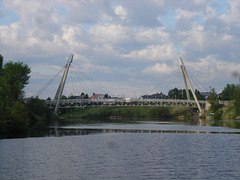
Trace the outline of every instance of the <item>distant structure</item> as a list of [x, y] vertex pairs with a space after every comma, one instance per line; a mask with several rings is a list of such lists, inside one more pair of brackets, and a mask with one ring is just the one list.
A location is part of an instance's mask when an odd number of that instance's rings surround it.
[[206, 98], [207, 100], [210, 94], [210, 92], [200, 92], [200, 93], [206, 101]]
[[145, 95], [141, 96], [140, 99], [166, 99], [169, 97], [167, 96], [162, 93], [155, 93], [157, 94]]
[[104, 99], [104, 95], [102, 94], [96, 94], [90, 97], [88, 98], [91, 99]]

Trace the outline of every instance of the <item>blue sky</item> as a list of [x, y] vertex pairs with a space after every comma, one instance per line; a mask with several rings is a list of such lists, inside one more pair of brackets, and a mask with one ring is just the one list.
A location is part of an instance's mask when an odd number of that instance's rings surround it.
[[[73, 64], [79, 72], [83, 72], [104, 88], [109, 94], [127, 97], [139, 96], [145, 93], [167, 92], [170, 87], [184, 88], [181, 74], [174, 73], [179, 70], [178, 63], [178, 56], [183, 57], [186, 67], [201, 85], [200, 91], [208, 90], [209, 86], [214, 87], [220, 93], [227, 83], [238, 83], [238, 78], [232, 76], [233, 72], [240, 73], [240, 65], [239, 61], [240, 51], [240, 1], [236, 0], [183, 0], [179, 1], [173, 0], [140, 0], [136, 1], [122, 0], [93, 0], [89, 1], [81, 0], [50, 0], [46, 1], [36, 0], [0, 0], [0, 54], [4, 55], [4, 60], [23, 61], [32, 68], [30, 84], [25, 88], [26, 96], [35, 95], [65, 64], [70, 53], [75, 53]], [[74, 72], [70, 74], [64, 94], [79, 94], [87, 89], [85, 85], [91, 86], [89, 79], [76, 83], [71, 81], [81, 77], [73, 77], [78, 74]], [[42, 98], [53, 97], [59, 83], [57, 78], [40, 96]], [[87, 93], [102, 93], [100, 89], [93, 86]], [[176, 81], [168, 78], [174, 74], [173, 78], [180, 79]]]

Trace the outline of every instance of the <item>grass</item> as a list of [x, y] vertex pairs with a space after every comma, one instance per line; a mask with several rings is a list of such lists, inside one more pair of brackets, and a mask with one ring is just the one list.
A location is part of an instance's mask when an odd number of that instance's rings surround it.
[[181, 108], [177, 107], [171, 107], [143, 106], [139, 106], [135, 107], [94, 107], [82, 109], [75, 109], [68, 112], [64, 114], [61, 116], [66, 118], [64, 119], [75, 118], [85, 118], [100, 119], [102, 118], [107, 119], [107, 118], [111, 119], [128, 118], [143, 119], [166, 118], [172, 119], [177, 118], [180, 116], [184, 117], [184, 119], [188, 119], [189, 118], [193, 115], [194, 111], [193, 109], [184, 107]]

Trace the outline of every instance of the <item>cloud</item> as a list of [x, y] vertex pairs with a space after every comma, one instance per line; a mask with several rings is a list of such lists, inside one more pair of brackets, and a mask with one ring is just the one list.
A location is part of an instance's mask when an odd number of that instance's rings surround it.
[[191, 19], [196, 17], [198, 15], [197, 12], [192, 11], [188, 10], [177, 9], [176, 12], [177, 13], [176, 18], [177, 20], [182, 19], [191, 20]]
[[228, 1], [229, 3], [229, 8], [227, 12], [227, 14], [223, 14], [219, 17], [227, 24], [231, 24], [239, 27], [240, 25], [240, 21], [238, 17], [240, 16], [240, 12], [239, 10], [240, 6], [240, 2], [236, 0], [230, 0]]
[[137, 32], [136, 33], [135, 37], [138, 42], [143, 43], [166, 43], [170, 41], [170, 34], [165, 27], [161, 27], [161, 28], [154, 29], [150, 28], [145, 28], [141, 29]]
[[124, 6], [119, 5], [115, 7], [114, 6], [114, 10], [115, 14], [119, 16], [122, 20], [126, 19], [128, 15], [128, 10], [127, 12], [126, 8], [122, 7]]
[[124, 56], [122, 57], [129, 58], [136, 60], [148, 60], [152, 61], [161, 60], [170, 60], [174, 59], [175, 55], [175, 48], [173, 45], [169, 44], [165, 44], [161, 45], [152, 45], [148, 46], [145, 48], [141, 50], [139, 50], [133, 51], [126, 55], [122, 55]]
[[67, 0], [60, 0], [60, 2], [62, 5], [62, 6], [66, 8], [66, 17], [69, 22], [74, 23], [96, 23], [106, 19], [101, 19], [104, 17], [110, 17], [114, 15], [115, 14], [112, 8], [112, 2], [108, 0], [88, 0], [90, 1], [82, 0], [71, 0], [71, 2], [70, 2]]
[[145, 0], [131, 1], [127, 1], [123, 0], [125, 1], [121, 1], [122, 6], [127, 10], [128, 14], [128, 19], [124, 19], [127, 21], [125, 23], [130, 26], [137, 26], [154, 27], [162, 25], [160, 24], [162, 23], [158, 21], [158, 18], [159, 14], [165, 14], [166, 12], [164, 6], [165, 2], [164, 0], [160, 0], [156, 1], [157, 0], [151, 0], [147, 1]]
[[[229, 62], [223, 61], [211, 56], [206, 56], [208, 57], [202, 58], [196, 62], [189, 62], [185, 63], [187, 68], [194, 72], [198, 72], [202, 75], [201, 76], [200, 78], [204, 81], [211, 81], [213, 80], [225, 82], [229, 79], [231, 78], [233, 72], [236, 72], [237, 69], [240, 69], [240, 65], [239, 63]], [[224, 77], [223, 75], [224, 73]]]
[[[39, 75], [49, 75], [57, 70], [50, 66], [64, 67], [69, 53], [75, 53], [73, 64], [79, 67], [83, 72], [87, 73], [97, 80], [105, 81], [109, 78], [109, 82], [120, 87], [125, 87], [132, 91], [136, 90], [135, 86], [140, 88], [138, 82], [142, 81], [141, 88], [152, 81], [157, 81], [158, 74], [164, 76], [176, 69], [177, 56], [182, 56], [188, 69], [192, 69], [205, 84], [214, 86], [214, 83], [220, 90], [226, 83], [235, 81], [230, 77], [231, 71], [235, 71], [239, 68], [240, 46], [240, 22], [238, 18], [240, 13], [240, 3], [236, 0], [211, 1], [207, 0], [183, 0], [179, 1], [173, 0], [140, 0], [136, 1], [120, 0], [70, 0], [50, 0], [46, 1], [30, 0], [5, 0], [0, 2], [0, 53], [7, 59], [21, 60], [32, 66], [32, 77], [42, 80]], [[29, 85], [28, 91], [33, 92], [31, 88], [39, 90], [40, 81]], [[224, 74], [224, 78], [219, 77]], [[151, 76], [151, 80], [147, 79]]]
[[168, 75], [170, 74], [177, 69], [175, 66], [168, 66], [167, 64], [163, 63], [159, 63], [155, 64], [156, 65], [146, 67], [143, 71], [143, 73], [152, 74], [158, 75], [161, 74], [168, 74]]
[[109, 24], [99, 24], [94, 27], [92, 27], [89, 31], [89, 32], [92, 37], [94, 41], [98, 42], [102, 42], [102, 43], [106, 42], [111, 43], [119, 43], [123, 41], [125, 41], [129, 39], [128, 32], [128, 28], [125, 27], [121, 25]]

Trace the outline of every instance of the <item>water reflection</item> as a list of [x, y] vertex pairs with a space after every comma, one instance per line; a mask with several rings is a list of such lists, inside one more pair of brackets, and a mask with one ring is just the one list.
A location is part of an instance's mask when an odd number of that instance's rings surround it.
[[92, 120], [87, 123], [86, 122], [82, 123], [70, 123], [70, 124], [62, 122], [61, 126], [51, 126], [49, 132], [48, 136], [54, 136], [77, 135], [81, 135], [101, 133], [210, 133], [233, 134], [240, 134], [240, 129], [234, 129], [225, 127], [209, 126], [204, 126], [200, 123], [196, 124], [190, 123], [171, 121], [125, 121], [110, 122], [108, 121], [106, 122], [102, 120], [101, 121], [97, 120]]
[[240, 175], [240, 145], [239, 136], [240, 130], [223, 127], [200, 126], [181, 122], [155, 121], [117, 122], [110, 122], [96, 122], [64, 124], [57, 126], [60, 137], [55, 137], [55, 128], [53, 125], [48, 131], [48, 137], [15, 139], [8, 139], [0, 140], [0, 179], [84, 179], [181, 179], [239, 179]]
[[1, 161], [0, 166], [0, 179], [8, 180], [13, 179], [113, 179], [173, 179], [238, 179], [240, 176], [239, 166], [240, 168], [240, 143], [238, 134], [207, 134], [185, 133], [99, 133], [93, 135], [81, 136], [48, 137], [0, 140], [0, 157]]

